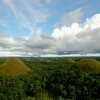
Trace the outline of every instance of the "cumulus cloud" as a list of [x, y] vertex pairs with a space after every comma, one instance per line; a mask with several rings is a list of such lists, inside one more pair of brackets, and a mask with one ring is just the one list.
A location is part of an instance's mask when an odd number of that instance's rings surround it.
[[68, 26], [62, 26], [59, 30], [59, 28], [54, 29], [52, 35], [53, 38], [62, 42], [62, 44], [65, 48], [63, 52], [66, 51], [79, 51], [79, 53], [83, 53], [87, 52], [85, 53], [91, 52], [95, 52], [96, 50], [100, 50], [100, 44], [97, 42], [99, 42], [99, 38], [97, 37], [100, 37], [100, 14], [97, 14], [95, 15], [89, 19], [86, 20], [83, 24], [73, 23], [72, 25]]
[[23, 43], [25, 50], [25, 52], [29, 52], [35, 54], [40, 54], [51, 53], [52, 51], [53, 46], [55, 42], [55, 39], [49, 36], [45, 35], [41, 29], [37, 29], [35, 34], [31, 34], [31, 35], [27, 37], [23, 37]]
[[13, 37], [9, 36], [7, 36], [4, 32], [0, 32], [0, 47], [4, 47], [8, 46], [13, 45], [16, 43]]
[[59, 23], [60, 26], [68, 26], [73, 24], [74, 23], [79, 23], [81, 18], [83, 14], [83, 13], [81, 8], [78, 8], [74, 10], [64, 14], [62, 17], [60, 22]]
[[59, 55], [74, 54], [78, 54], [95, 53], [99, 53], [100, 49], [99, 39], [100, 35], [100, 14], [97, 14], [92, 17], [88, 19], [82, 24], [76, 23], [71, 24], [73, 25], [67, 26], [63, 26], [60, 28], [58, 28], [54, 29], [51, 35], [52, 36], [48, 36], [40, 29], [39, 29], [34, 33], [36, 34], [31, 34], [30, 36], [24, 37], [22, 41], [23, 43], [24, 52], [28, 54], [33, 56], [35, 55], [39, 56], [40, 55]]
[[15, 53], [14, 48], [16, 48], [17, 44], [15, 39], [12, 37], [5, 34], [4, 32], [0, 31], [0, 56], [6, 56], [17, 55], [17, 53]]
[[[16, 46], [12, 45], [16, 42], [15, 41], [13, 37], [9, 37], [2, 32], [0, 32], [0, 48], [1, 46], [0, 51], [1, 49], [0, 55], [3, 55], [5, 51], [6, 56], [7, 55], [10, 55], [15, 56], [13, 55], [22, 56], [32, 56], [49, 55], [58, 55], [75, 54], [86, 54], [92, 53], [90, 54], [96, 53], [100, 53], [100, 42], [99, 44], [100, 38], [100, 14], [97, 14], [87, 19], [86, 20], [83, 24], [77, 23], [72, 23], [71, 25], [67, 26], [62, 26], [59, 28], [55, 28], [51, 34], [49, 36], [45, 34], [41, 28], [37, 29], [33, 34], [31, 34], [28, 36], [23, 37], [19, 39], [17, 39], [17, 44]], [[6, 48], [4, 47], [5, 45], [6, 47]]]

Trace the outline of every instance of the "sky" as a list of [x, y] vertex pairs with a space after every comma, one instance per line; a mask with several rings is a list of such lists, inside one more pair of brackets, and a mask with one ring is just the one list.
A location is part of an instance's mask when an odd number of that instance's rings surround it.
[[78, 56], [85, 55], [94, 56], [92, 55], [100, 56], [100, 0], [0, 0], [0, 56], [7, 56], [38, 57], [43, 57], [58, 56], [56, 57], [63, 56]]

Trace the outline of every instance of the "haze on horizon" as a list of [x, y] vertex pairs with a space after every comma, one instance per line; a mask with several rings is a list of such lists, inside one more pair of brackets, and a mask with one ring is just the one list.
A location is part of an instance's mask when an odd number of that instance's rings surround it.
[[30, 57], [39, 56], [74, 56], [87, 55], [91, 56], [95, 55], [96, 56], [100, 56], [100, 4], [100, 0], [91, 0], [93, 1], [87, 0], [76, 0], [78, 1], [70, 0], [0, 0], [0, 52], [0, 56], [26, 56]]

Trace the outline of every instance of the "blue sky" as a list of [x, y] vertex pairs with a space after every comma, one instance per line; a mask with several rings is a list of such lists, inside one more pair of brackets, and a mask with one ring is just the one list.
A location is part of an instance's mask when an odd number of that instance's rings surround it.
[[[91, 54], [91, 55], [95, 54], [100, 53], [99, 37], [100, 35], [100, 1], [98, 0], [91, 0], [93, 1], [87, 0], [36, 0], [0, 0], [0, 55], [3, 56], [43, 56], [58, 55], [56, 56], [63, 55], [86, 54]], [[94, 46], [91, 45], [93, 44]]]

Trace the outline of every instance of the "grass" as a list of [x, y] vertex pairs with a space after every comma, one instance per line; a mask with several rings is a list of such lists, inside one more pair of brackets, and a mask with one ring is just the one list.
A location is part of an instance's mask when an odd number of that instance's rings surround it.
[[38, 96], [38, 100], [53, 100], [53, 99], [49, 97], [47, 92], [42, 92], [44, 93], [40, 93]]
[[75, 63], [75, 61], [71, 58], [65, 58], [64, 60], [68, 63]]
[[78, 61], [74, 64], [74, 66], [75, 68], [82, 71], [89, 72], [100, 72], [100, 62], [94, 59], [82, 59]]
[[20, 74], [24, 74], [30, 71], [30, 69], [20, 60], [16, 58], [11, 58], [7, 59], [4, 63], [0, 65], [0, 75], [5, 75], [10, 76], [14, 75], [12, 76], [19, 76]]

